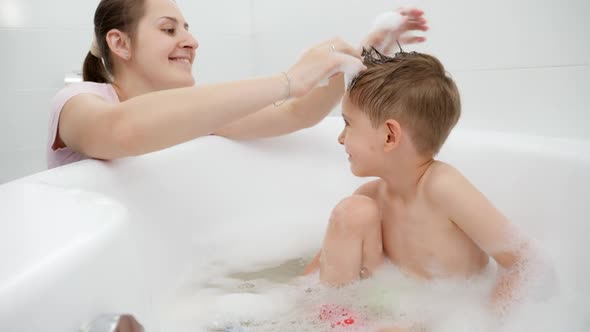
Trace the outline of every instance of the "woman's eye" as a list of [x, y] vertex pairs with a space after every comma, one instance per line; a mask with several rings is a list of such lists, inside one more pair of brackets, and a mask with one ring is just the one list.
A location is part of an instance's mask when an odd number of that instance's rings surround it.
[[173, 34], [175, 33], [175, 29], [171, 28], [169, 29], [163, 29], [163, 31], [169, 34]]

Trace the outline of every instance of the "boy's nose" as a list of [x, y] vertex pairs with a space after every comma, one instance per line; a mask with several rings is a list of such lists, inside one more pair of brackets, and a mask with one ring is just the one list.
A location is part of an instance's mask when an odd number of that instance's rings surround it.
[[344, 145], [344, 140], [345, 134], [344, 130], [339, 134], [338, 139], [339, 144]]

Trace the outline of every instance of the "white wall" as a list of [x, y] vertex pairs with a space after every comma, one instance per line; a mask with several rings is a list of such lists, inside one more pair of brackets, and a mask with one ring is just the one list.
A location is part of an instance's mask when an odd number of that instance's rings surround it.
[[[49, 103], [54, 94], [64, 85], [64, 75], [80, 68], [92, 39], [92, 29], [93, 15], [98, 1], [94, 0], [0, 0], [0, 73], [0, 161], [0, 183], [46, 169], [45, 156]], [[204, 83], [249, 77], [253, 74], [250, 2], [237, 0], [197, 1], [177, 0], [200, 43], [194, 72], [198, 80]]]
[[[590, 119], [588, 113], [590, 102], [590, 44], [586, 35], [590, 32], [590, 23], [582, 16], [590, 11], [590, 2], [586, 0], [551, 1], [545, 0], [498, 1], [436, 0], [412, 1], [426, 10], [431, 27], [426, 44], [412, 49], [431, 53], [439, 57], [458, 82], [463, 97], [464, 113], [460, 125], [466, 127], [518, 132], [554, 136], [590, 139], [590, 133], [585, 129]], [[93, 14], [97, 0], [0, 0], [0, 73], [0, 154], [0, 183], [44, 169], [49, 100], [63, 84], [65, 74], [80, 67], [91, 40]], [[383, 10], [398, 6], [393, 1], [375, 0], [351, 0], [281, 1], [273, 0], [177, 0], [200, 43], [195, 70], [199, 83], [216, 82], [272, 73], [286, 69], [303, 49], [325, 39], [338, 35], [352, 42], [358, 42], [370, 26], [374, 16]]]
[[[562, 137], [590, 138], [588, 128], [590, 105], [590, 43], [587, 35], [590, 31], [590, 22], [585, 16], [590, 10], [590, 0], [551, 1], [547, 0], [498, 0], [494, 1], [438, 0], [403, 1], [425, 9], [431, 30], [426, 33], [427, 43], [405, 49], [427, 52], [439, 57], [456, 80], [462, 93], [464, 113], [459, 126], [485, 129]], [[256, 57], [255, 69], [263, 74], [286, 68], [304, 46], [339, 34], [352, 42], [359, 41], [379, 12], [388, 8], [396, 8], [400, 1], [369, 0], [357, 1], [351, 0], [294, 1], [253, 0], [255, 49], [265, 51]]]

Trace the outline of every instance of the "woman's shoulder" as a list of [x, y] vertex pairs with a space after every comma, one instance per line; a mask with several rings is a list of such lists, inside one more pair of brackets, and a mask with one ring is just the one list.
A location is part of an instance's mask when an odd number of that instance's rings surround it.
[[52, 105], [63, 105], [68, 100], [74, 96], [82, 94], [91, 94], [99, 96], [103, 98], [108, 101], [117, 101], [118, 99], [117, 95], [112, 85], [105, 83], [88, 82], [83, 82], [73, 83], [66, 86], [57, 92], [53, 99]]

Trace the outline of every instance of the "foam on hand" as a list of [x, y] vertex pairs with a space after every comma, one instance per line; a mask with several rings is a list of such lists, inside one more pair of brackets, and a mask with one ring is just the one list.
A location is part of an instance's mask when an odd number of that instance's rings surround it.
[[[364, 66], [361, 61], [353, 57], [343, 53], [337, 52], [337, 55], [342, 57], [344, 63], [336, 69], [329, 73], [318, 83], [318, 87], [328, 86], [329, 78], [340, 72], [344, 73], [345, 89], [347, 88], [353, 78], [357, 76], [364, 68]], [[376, 17], [372, 28], [371, 33], [379, 31], [394, 31], [400, 29], [404, 21], [403, 16], [397, 12], [391, 11], [383, 13]], [[386, 46], [391, 43], [391, 34], [386, 34], [385, 38], [380, 44], [375, 47], [379, 52], [384, 52]]]
[[[381, 14], [376, 18], [373, 24], [372, 32], [381, 31], [385, 30], [392, 31], [399, 30], [404, 22], [403, 16], [397, 12], [392, 11], [388, 11]], [[385, 51], [385, 47], [391, 43], [391, 34], [387, 34], [384, 39], [380, 44], [374, 47], [379, 51], [383, 53]]]
[[365, 67], [362, 62], [362, 61], [354, 57], [344, 53], [336, 52], [336, 56], [342, 58], [342, 64], [338, 67], [332, 71], [327, 74], [325, 78], [318, 83], [318, 87], [322, 87], [328, 85], [329, 79], [333, 76], [339, 73], [344, 73], [344, 79], [345, 89], [349, 86], [350, 81], [360, 73]]
[[400, 28], [403, 22], [403, 16], [397, 12], [391, 11], [387, 11], [377, 16], [374, 22], [373, 27], [373, 31], [384, 30], [396, 30]]

